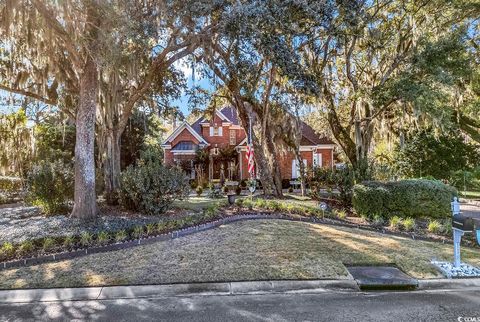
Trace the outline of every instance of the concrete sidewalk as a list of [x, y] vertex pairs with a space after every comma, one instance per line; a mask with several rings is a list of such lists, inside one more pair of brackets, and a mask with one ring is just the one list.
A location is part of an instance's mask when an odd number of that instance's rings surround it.
[[[262, 281], [240, 282], [206, 283], [155, 285], [119, 286], [80, 288], [10, 290], [0, 291], [0, 303], [24, 303], [68, 301], [106, 300], [186, 296], [217, 296], [255, 294], [296, 293], [359, 292], [358, 284], [353, 280], [311, 280], [309, 281]], [[471, 290], [480, 291], [480, 278], [472, 279], [456, 279], [452, 280], [442, 279], [419, 280], [419, 286], [417, 291], [438, 291]]]

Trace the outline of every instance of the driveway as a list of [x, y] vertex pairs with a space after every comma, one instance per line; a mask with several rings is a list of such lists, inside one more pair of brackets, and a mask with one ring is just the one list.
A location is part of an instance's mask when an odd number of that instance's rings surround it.
[[480, 218], [480, 202], [475, 202], [471, 201], [467, 203], [461, 203], [460, 209], [463, 214], [470, 215], [475, 217]]
[[442, 291], [419, 292], [357, 293], [329, 292], [313, 294], [294, 294], [290, 293], [253, 295], [159, 297], [107, 300], [51, 302], [20, 304], [0, 304], [0, 321], [7, 321], [137, 321], [480, 321], [480, 291]]

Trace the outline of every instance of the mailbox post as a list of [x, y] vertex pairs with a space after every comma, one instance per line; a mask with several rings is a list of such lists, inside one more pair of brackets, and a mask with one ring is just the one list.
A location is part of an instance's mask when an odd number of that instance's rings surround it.
[[456, 196], [451, 204], [452, 214], [452, 225], [454, 244], [454, 268], [460, 268], [461, 264], [460, 251], [461, 237], [466, 233], [472, 233], [476, 230], [477, 240], [480, 245], [480, 221], [478, 218], [474, 218], [470, 216], [464, 215], [460, 212], [460, 204]]
[[453, 215], [452, 222], [453, 233], [454, 245], [454, 264], [455, 268], [460, 268], [461, 260], [460, 250], [461, 238], [464, 234], [464, 231], [456, 228], [454, 228], [455, 224], [455, 217], [459, 215], [460, 215], [460, 204], [458, 201], [457, 197], [454, 197], [454, 199], [451, 203], [452, 217]]

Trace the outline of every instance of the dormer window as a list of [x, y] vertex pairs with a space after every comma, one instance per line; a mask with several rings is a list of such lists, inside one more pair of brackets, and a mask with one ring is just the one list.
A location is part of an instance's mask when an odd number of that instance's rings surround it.
[[222, 126], [220, 126], [216, 123], [210, 126], [210, 136], [223, 136]]

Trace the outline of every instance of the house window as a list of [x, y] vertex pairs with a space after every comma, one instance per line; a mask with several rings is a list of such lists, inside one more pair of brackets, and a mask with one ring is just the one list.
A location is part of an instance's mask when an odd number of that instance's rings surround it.
[[[297, 159], [296, 158], [292, 160], [292, 179], [296, 179], [300, 177], [301, 177], [300, 172], [300, 167]], [[305, 170], [308, 165], [307, 160], [305, 159], [303, 159], [304, 168]]]
[[214, 125], [210, 127], [210, 136], [222, 136], [223, 134], [222, 127], [215, 123]]
[[230, 130], [230, 145], [236, 145], [236, 131], [234, 130]]
[[320, 153], [314, 153], [313, 156], [313, 167], [321, 167], [323, 166], [322, 154]]

